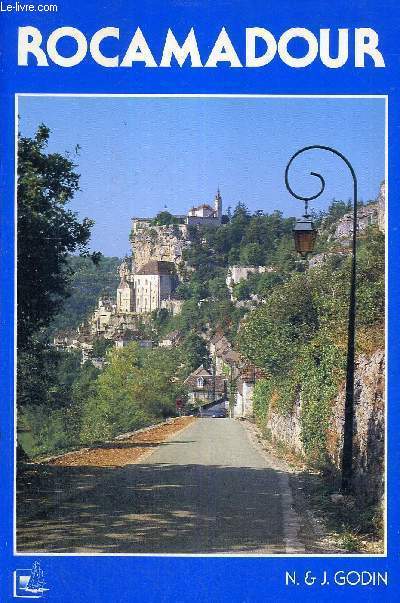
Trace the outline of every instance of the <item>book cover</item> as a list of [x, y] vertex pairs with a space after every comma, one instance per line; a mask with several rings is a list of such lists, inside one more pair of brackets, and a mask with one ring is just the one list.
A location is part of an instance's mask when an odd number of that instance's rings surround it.
[[0, 2], [1, 188], [1, 455], [0, 600], [39, 599], [46, 601], [228, 601], [399, 600], [399, 559], [397, 358], [397, 220], [399, 97], [398, 7], [395, 3], [279, 2], [204, 0], [131, 3], [89, 0], [83, 5], [76, 2]]

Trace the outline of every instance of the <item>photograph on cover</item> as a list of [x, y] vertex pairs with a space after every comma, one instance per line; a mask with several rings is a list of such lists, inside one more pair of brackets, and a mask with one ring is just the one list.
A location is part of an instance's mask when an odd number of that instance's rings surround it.
[[19, 95], [17, 99], [17, 296], [15, 525], [17, 554], [324, 555], [381, 555], [385, 553], [385, 452], [386, 430], [385, 387], [385, 261], [386, 97], [161, 96]]

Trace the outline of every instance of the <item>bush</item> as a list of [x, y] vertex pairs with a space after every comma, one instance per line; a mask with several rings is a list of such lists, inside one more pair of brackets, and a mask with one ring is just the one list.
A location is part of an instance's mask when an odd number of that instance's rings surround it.
[[82, 442], [89, 443], [94, 441], [108, 439], [122, 433], [134, 430], [171, 415], [175, 414], [175, 400], [182, 395], [182, 382], [180, 378], [182, 360], [178, 351], [160, 348], [152, 350], [142, 350], [135, 342], [122, 349], [114, 349], [108, 356], [109, 364], [96, 380], [94, 390], [86, 402], [83, 411], [81, 435]]
[[[272, 401], [276, 410], [283, 414], [292, 412], [295, 399], [301, 395], [301, 437], [304, 449], [309, 460], [319, 465], [324, 464], [326, 451], [326, 436], [331, 414], [332, 405], [345, 378], [350, 262], [350, 256], [338, 261], [334, 257], [321, 267], [298, 274], [286, 274], [283, 282], [270, 283], [269, 292], [264, 304], [249, 314], [240, 329], [237, 340], [242, 354], [257, 366], [265, 370], [269, 376], [256, 384], [254, 395], [254, 411], [259, 421], [266, 422]], [[360, 241], [358, 259], [357, 296], [358, 302], [357, 326], [359, 337], [357, 351], [372, 353], [374, 346], [382, 345], [384, 317], [384, 236], [375, 228], [371, 228]], [[345, 210], [343, 204], [331, 208], [333, 212]]]
[[255, 383], [253, 398], [253, 406], [255, 417], [263, 423], [266, 421], [268, 414], [270, 400], [272, 393], [272, 384], [271, 380], [265, 379], [261, 379]]

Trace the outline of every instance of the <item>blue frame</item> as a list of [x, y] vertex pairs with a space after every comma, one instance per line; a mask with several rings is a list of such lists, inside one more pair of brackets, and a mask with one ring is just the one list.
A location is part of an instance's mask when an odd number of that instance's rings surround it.
[[[254, 602], [298, 600], [372, 600], [395, 601], [400, 599], [400, 545], [399, 480], [400, 452], [398, 434], [400, 427], [400, 409], [395, 395], [399, 388], [399, 372], [395, 370], [399, 357], [400, 319], [396, 303], [399, 299], [398, 259], [400, 250], [399, 170], [400, 86], [399, 36], [400, 6], [393, 0], [379, 4], [370, 0], [355, 4], [347, 1], [307, 0], [299, 3], [294, 0], [241, 0], [202, 0], [191, 2], [142, 0], [140, 4], [117, 0], [74, 2], [59, 2], [59, 13], [10, 13], [0, 15], [1, 187], [1, 220], [0, 323], [1, 327], [0, 516], [0, 601], [13, 601], [13, 571], [31, 566], [34, 560], [40, 561], [50, 588], [43, 598], [52, 601], [107, 601], [130, 602], [161, 601]], [[14, 216], [15, 124], [14, 103], [16, 93], [39, 93], [230, 94], [323, 94], [388, 95], [388, 199], [388, 383], [388, 524], [387, 557], [295, 557], [239, 558], [145, 556], [101, 556], [13, 555], [14, 398]], [[329, 70], [316, 62], [306, 69], [292, 69], [275, 60], [266, 69], [193, 69], [189, 67], [164, 69], [103, 69], [88, 60], [72, 70], [53, 65], [47, 68], [17, 67], [17, 28], [27, 24], [39, 27], [44, 36], [57, 27], [71, 25], [90, 35], [99, 28], [112, 24], [128, 34], [140, 25], [158, 56], [168, 26], [183, 37], [194, 25], [199, 42], [207, 47], [224, 25], [237, 48], [243, 50], [243, 28], [258, 25], [279, 33], [293, 26], [306, 27], [314, 31], [324, 27], [373, 27], [380, 34], [380, 47], [387, 63], [384, 69], [356, 69], [349, 64], [340, 69]], [[333, 573], [340, 570], [389, 572], [388, 586], [340, 586], [331, 582], [330, 586], [285, 585], [285, 572], [297, 572], [301, 577], [307, 570], [320, 577], [323, 570]]]

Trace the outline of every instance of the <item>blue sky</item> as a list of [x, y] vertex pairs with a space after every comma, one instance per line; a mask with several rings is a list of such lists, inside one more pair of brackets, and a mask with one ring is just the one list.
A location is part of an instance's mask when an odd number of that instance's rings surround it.
[[[185, 213], [194, 204], [211, 202], [219, 185], [225, 209], [242, 200], [252, 212], [259, 209], [269, 212], [278, 209], [288, 216], [302, 215], [302, 204], [289, 194], [284, 185], [284, 169], [291, 155], [302, 146], [317, 144], [334, 146], [352, 162], [358, 176], [360, 200], [375, 199], [385, 171], [384, 99], [178, 98], [90, 98], [22, 97], [19, 102], [20, 130], [23, 135], [31, 136], [42, 121], [52, 130], [49, 151], [73, 152], [78, 143], [81, 148], [77, 161], [81, 188], [70, 205], [82, 217], [88, 216], [95, 220], [90, 247], [107, 255], [124, 256], [129, 250], [130, 217], [135, 216], [153, 216], [165, 206], [173, 213]], [[291, 185], [301, 194], [315, 193], [319, 184], [306, 173], [319, 170], [326, 180], [326, 191], [312, 206], [317, 210], [325, 208], [333, 198], [348, 200], [352, 191], [352, 183], [346, 166], [330, 154], [313, 152], [298, 160], [292, 171]]]

